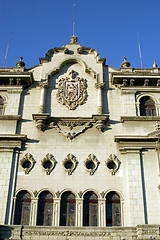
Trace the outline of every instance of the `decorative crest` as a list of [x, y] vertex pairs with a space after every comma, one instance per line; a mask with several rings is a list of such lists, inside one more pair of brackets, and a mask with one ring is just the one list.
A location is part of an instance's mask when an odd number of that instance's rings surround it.
[[76, 72], [73, 70], [69, 72], [68, 77], [59, 79], [58, 84], [58, 91], [56, 96], [58, 102], [68, 107], [69, 110], [73, 110], [79, 105], [80, 105], [84, 104], [87, 96], [86, 85], [86, 80], [77, 76], [76, 77]]

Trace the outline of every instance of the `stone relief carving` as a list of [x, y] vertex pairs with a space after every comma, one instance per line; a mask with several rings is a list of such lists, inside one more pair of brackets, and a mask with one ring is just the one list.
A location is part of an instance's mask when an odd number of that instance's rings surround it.
[[49, 153], [42, 159], [41, 164], [43, 169], [46, 173], [46, 175], [50, 175], [50, 174], [55, 167], [57, 163], [57, 162], [53, 156], [53, 155]]
[[72, 154], [68, 154], [66, 158], [63, 160], [62, 165], [64, 168], [64, 170], [69, 174], [67, 175], [71, 175], [76, 168], [78, 164], [78, 161], [77, 161], [75, 156]]
[[50, 127], [54, 128], [60, 133], [61, 133], [69, 139], [71, 140], [74, 139], [74, 138], [82, 133], [84, 133], [87, 129], [92, 127], [93, 126], [91, 122], [90, 124], [90, 122], [86, 124], [87, 125], [83, 127], [80, 131], [74, 132], [68, 131], [68, 132], [61, 129], [58, 124], [55, 124], [54, 121], [51, 125], [50, 123]]
[[30, 170], [31, 171], [34, 166], [36, 161], [35, 161], [33, 157], [30, 153], [26, 153], [20, 161], [20, 164], [25, 173], [25, 174], [29, 174]]
[[71, 130], [75, 127], [84, 125], [86, 122], [84, 121], [62, 121], [58, 123], [60, 124], [58, 125], [66, 126]]
[[90, 174], [91, 175], [95, 174], [94, 173], [97, 169], [100, 163], [94, 154], [90, 154], [84, 162], [84, 164], [87, 170]]
[[63, 77], [59, 79], [58, 84], [58, 91], [56, 96], [58, 102], [66, 106], [69, 110], [73, 110], [76, 109], [77, 106], [84, 104], [87, 97], [87, 92], [86, 88], [87, 88], [86, 84], [86, 80], [77, 76], [74, 70], [73, 70], [69, 73], [68, 77], [64, 78]]
[[116, 155], [112, 154], [110, 154], [110, 155], [106, 161], [105, 160], [105, 164], [110, 172], [111, 172], [112, 175], [115, 175], [119, 168], [121, 163], [119, 159], [118, 159]]

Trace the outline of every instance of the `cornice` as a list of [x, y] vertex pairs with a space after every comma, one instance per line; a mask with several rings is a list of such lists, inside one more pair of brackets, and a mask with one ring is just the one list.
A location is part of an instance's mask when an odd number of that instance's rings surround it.
[[122, 121], [120, 122], [131, 121], [160, 121], [160, 116], [121, 116], [120, 120]]
[[32, 72], [20, 71], [19, 68], [12, 68], [10, 69], [0, 69], [0, 85], [4, 87], [5, 86], [9, 86], [15, 88], [13, 87], [22, 86], [27, 86], [31, 85], [34, 80]]
[[21, 149], [22, 143], [23, 142], [27, 140], [27, 136], [26, 135], [10, 134], [0, 134], [0, 151], [6, 149], [4, 150], [12, 151], [17, 149], [19, 150]]

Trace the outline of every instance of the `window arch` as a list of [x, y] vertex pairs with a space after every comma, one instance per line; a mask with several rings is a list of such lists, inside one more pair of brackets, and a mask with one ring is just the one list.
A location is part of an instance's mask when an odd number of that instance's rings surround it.
[[24, 191], [26, 190], [22, 191], [17, 194], [15, 210], [14, 224], [19, 225], [29, 225], [30, 214], [31, 202], [31, 198], [30, 194], [26, 191]]
[[155, 103], [149, 96], [145, 96], [141, 98], [140, 101], [140, 116], [156, 116], [156, 112]]
[[73, 193], [69, 191], [65, 192], [64, 192], [61, 197], [60, 215], [60, 226], [75, 226], [75, 197]]
[[4, 99], [1, 95], [0, 97], [0, 115], [3, 115], [4, 113]]
[[83, 226], [98, 226], [98, 199], [96, 194], [92, 191], [89, 191], [91, 192], [87, 192], [84, 196], [83, 211]]
[[119, 195], [115, 192], [114, 191], [109, 193], [108, 193], [106, 197], [106, 226], [120, 226], [121, 224], [121, 214], [120, 199]]
[[38, 203], [37, 220], [37, 225], [51, 226], [52, 224], [53, 207], [53, 198], [52, 194], [48, 191], [46, 191], [42, 192], [39, 196]]

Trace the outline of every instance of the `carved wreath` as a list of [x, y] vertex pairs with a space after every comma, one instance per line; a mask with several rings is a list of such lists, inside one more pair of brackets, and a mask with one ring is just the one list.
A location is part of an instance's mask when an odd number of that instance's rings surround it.
[[67, 107], [68, 107], [69, 110], [73, 110], [79, 105], [80, 105], [84, 104], [87, 96], [86, 84], [86, 80], [77, 76], [76, 75], [74, 70], [72, 70], [66, 78], [60, 78], [58, 82], [58, 91], [56, 97], [58, 102]]

